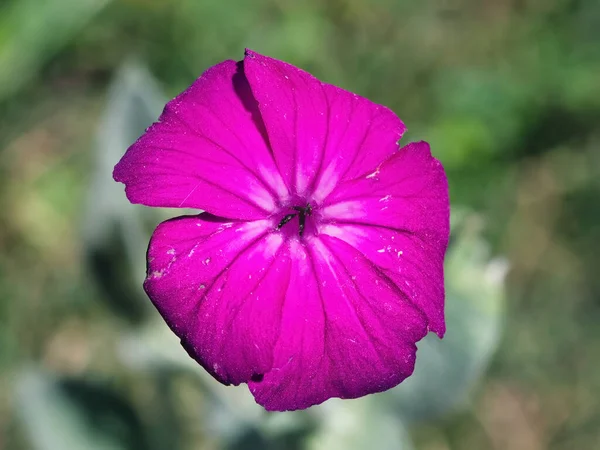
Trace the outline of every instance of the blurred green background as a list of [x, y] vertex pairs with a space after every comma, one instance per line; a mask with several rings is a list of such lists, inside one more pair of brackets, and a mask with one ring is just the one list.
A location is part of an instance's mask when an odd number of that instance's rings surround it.
[[[4, 0], [0, 5], [0, 450], [110, 449], [115, 450], [264, 449], [600, 449], [600, 25], [600, 3], [596, 0], [309, 0], [204, 1], [200, 0]], [[206, 68], [224, 59], [242, 59], [244, 46], [294, 64], [329, 82], [391, 107], [410, 128], [404, 141], [426, 139], [448, 171], [453, 209], [453, 235], [446, 265], [448, 333], [443, 342], [429, 336], [420, 344], [416, 374], [395, 390], [353, 401], [331, 401], [305, 412], [268, 414], [254, 404], [245, 388], [223, 388], [192, 363], [151, 307], [142, 290], [147, 240], [156, 223], [176, 213], [128, 205], [121, 186], [111, 181], [111, 169], [129, 145], [158, 115], [166, 100], [183, 90]]]

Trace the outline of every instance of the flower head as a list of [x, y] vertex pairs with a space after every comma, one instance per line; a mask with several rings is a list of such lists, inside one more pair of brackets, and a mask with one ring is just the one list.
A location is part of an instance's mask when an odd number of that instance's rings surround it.
[[444, 314], [443, 261], [449, 235], [449, 208], [447, 182], [442, 165], [432, 157], [427, 142], [398, 146], [405, 127], [392, 111], [359, 96], [323, 82], [294, 66], [247, 50], [243, 62], [225, 61], [207, 70], [189, 88], [167, 104], [161, 117], [129, 149], [114, 169], [114, 180], [125, 183], [129, 201], [150, 206], [196, 208], [206, 212], [195, 216], [179, 217], [159, 224], [150, 242], [145, 291], [190, 355], [220, 382], [227, 384], [247, 383], [257, 402], [269, 410], [291, 410], [309, 407], [331, 397], [354, 398], [391, 388], [413, 373], [417, 343], [430, 330], [442, 337], [445, 331]]

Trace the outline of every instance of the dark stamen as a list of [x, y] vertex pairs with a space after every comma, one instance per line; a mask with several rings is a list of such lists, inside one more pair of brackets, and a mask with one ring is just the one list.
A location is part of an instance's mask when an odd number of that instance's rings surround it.
[[286, 224], [290, 221], [297, 215], [299, 216], [299, 236], [302, 236], [304, 232], [306, 221], [306, 217], [311, 215], [312, 211], [312, 207], [308, 203], [305, 207], [294, 206], [293, 209], [299, 213], [297, 214], [288, 214], [282, 219], [276, 229], [279, 230]]
[[300, 238], [302, 236], [304, 231], [305, 223], [306, 216], [304, 211], [301, 211], [299, 214], [299, 234]]
[[285, 224], [292, 220], [296, 215], [297, 214], [289, 214], [285, 216], [284, 216], [277, 227], [278, 230], [282, 228]]
[[309, 203], [304, 207], [293, 207], [294, 210], [299, 211], [299, 236], [301, 237], [303, 234], [305, 226], [306, 220], [306, 216], [311, 215], [312, 209]]
[[309, 204], [308, 204], [304, 207], [294, 206], [293, 209], [297, 211], [301, 212], [307, 215], [311, 215], [312, 209], [311, 205]]

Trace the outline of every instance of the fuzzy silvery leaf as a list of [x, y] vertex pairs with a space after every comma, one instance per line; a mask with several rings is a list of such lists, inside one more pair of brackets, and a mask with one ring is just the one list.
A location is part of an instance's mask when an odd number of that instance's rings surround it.
[[484, 373], [498, 345], [502, 330], [504, 303], [504, 278], [508, 269], [508, 262], [502, 258], [491, 258], [487, 244], [481, 235], [481, 221], [478, 216], [466, 214], [455, 214], [453, 224], [453, 231], [456, 235], [448, 251], [445, 265], [446, 287], [446, 316], [447, 330], [445, 338], [441, 341], [430, 335], [418, 344], [418, 360], [412, 377], [385, 397], [407, 421], [432, 420], [467, 404], [471, 390]]
[[154, 117], [160, 112], [164, 98], [156, 82], [144, 66], [130, 59], [121, 67], [109, 89], [106, 106], [100, 122], [95, 146], [92, 178], [83, 225], [84, 245], [86, 260], [102, 291], [103, 297], [115, 312], [133, 322], [137, 322], [147, 314], [147, 305], [143, 300], [143, 291], [136, 281], [144, 278], [145, 268], [141, 258], [145, 254], [147, 237], [146, 222], [150, 222], [152, 227], [159, 220], [158, 215], [142, 208], [130, 207], [111, 178], [113, 162], [119, 158], [121, 148], [131, 144], [139, 133], [151, 124]]

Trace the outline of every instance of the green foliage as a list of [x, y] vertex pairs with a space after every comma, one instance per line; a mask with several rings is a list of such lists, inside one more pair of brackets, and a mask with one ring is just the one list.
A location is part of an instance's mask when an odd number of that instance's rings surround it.
[[[530, 448], [593, 448], [599, 438], [598, 375], [600, 288], [597, 276], [600, 181], [600, 6], [596, 0], [413, 2], [404, 0], [258, 1], [205, 2], [194, 0], [10, 0], [0, 5], [0, 400], [0, 444], [12, 449], [178, 449], [217, 448], [244, 449], [399, 448], [516, 448], [525, 439]], [[130, 205], [111, 176], [112, 167], [132, 141], [157, 117], [165, 100], [185, 88], [207, 67], [225, 58], [240, 59], [245, 46], [306, 68], [320, 78], [369, 97], [394, 109], [410, 128], [404, 141], [426, 139], [447, 169], [454, 212], [452, 241], [447, 260], [447, 336], [441, 341], [430, 335], [420, 343], [415, 375], [394, 390], [356, 401], [332, 401], [308, 411], [271, 415], [255, 405], [247, 390], [221, 386], [197, 367], [151, 307], [142, 290], [145, 248], [152, 229], [161, 219], [178, 214]]]
[[121, 398], [105, 387], [82, 381], [65, 379], [57, 380], [45, 374], [36, 372], [26, 372], [20, 376], [17, 385], [18, 410], [24, 423], [33, 449], [38, 450], [82, 449], [97, 450], [140, 450], [150, 448], [134, 410]]
[[471, 392], [484, 373], [499, 343], [504, 317], [504, 278], [508, 269], [508, 262], [501, 258], [489, 260], [489, 248], [480, 235], [480, 219], [473, 215], [468, 215], [456, 208], [453, 224], [454, 240], [448, 251], [445, 265], [446, 287], [446, 321], [447, 331], [442, 341], [430, 334], [418, 344], [418, 356], [414, 374], [399, 386], [391, 391], [387, 397], [396, 411], [408, 422], [427, 421], [442, 417], [452, 411], [469, 406]]
[[140, 323], [149, 306], [139, 281], [145, 273], [144, 256], [147, 245], [146, 221], [155, 226], [159, 219], [152, 210], [139, 206], [133, 207], [122, 193], [121, 187], [112, 180], [112, 168], [122, 154], [122, 149], [131, 145], [158, 116], [164, 106], [165, 100], [154, 80], [146, 70], [134, 61], [128, 61], [118, 72], [109, 92], [106, 108], [100, 123], [95, 151], [95, 168], [88, 196], [83, 235], [87, 262], [103, 293], [102, 297], [116, 312], [134, 323]]
[[46, 1], [32, 0], [14, 0], [3, 6], [0, 17], [0, 99], [18, 89], [22, 83], [32, 78], [44, 63], [72, 39], [110, 0], [50, 0]]

